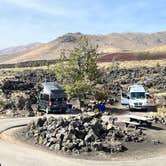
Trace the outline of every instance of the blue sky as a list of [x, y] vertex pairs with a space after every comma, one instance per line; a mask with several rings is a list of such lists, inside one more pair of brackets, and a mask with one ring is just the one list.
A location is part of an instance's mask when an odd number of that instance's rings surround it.
[[4, 0], [0, 0], [0, 49], [12, 46], [21, 45], [30, 43], [35, 42], [47, 42], [54, 39], [59, 36], [69, 32], [79, 32], [91, 34], [106, 34], [114, 32], [153, 32], [162, 31], [166, 30], [166, 0], [71, 0]]

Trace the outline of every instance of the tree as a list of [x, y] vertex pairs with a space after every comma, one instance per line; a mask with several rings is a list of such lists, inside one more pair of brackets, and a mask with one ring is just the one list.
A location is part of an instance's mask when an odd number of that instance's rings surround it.
[[64, 54], [64, 49], [62, 53], [62, 58], [60, 62], [55, 65], [55, 72], [57, 80], [63, 84], [68, 94], [72, 97], [76, 97], [79, 99], [80, 103], [86, 98], [87, 94], [92, 94], [98, 79], [99, 79], [100, 74], [99, 70], [97, 66], [97, 53], [96, 51], [97, 47], [95, 48], [92, 47], [88, 40], [85, 36], [83, 36], [77, 41], [77, 45], [70, 53], [69, 58], [70, 59], [66, 60], [66, 56]]

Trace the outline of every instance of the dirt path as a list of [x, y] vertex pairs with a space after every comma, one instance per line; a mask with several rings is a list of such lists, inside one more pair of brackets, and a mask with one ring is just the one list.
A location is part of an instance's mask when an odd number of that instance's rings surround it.
[[[9, 133], [9, 135], [6, 135], [6, 138], [4, 137], [6, 140], [0, 139], [0, 162], [2, 166], [32, 166], [30, 165], [37, 166], [46, 166], [44, 165], [53, 166], [64, 166], [64, 165], [68, 166], [72, 165], [73, 166], [89, 166], [93, 165], [100, 166], [98, 165], [106, 166], [110, 165], [119, 166], [142, 166], [146, 165], [146, 166], [150, 165], [165, 166], [166, 164], [166, 153], [158, 157], [145, 159], [138, 160], [118, 161], [99, 161], [89, 160], [77, 159], [69, 158], [50, 153], [46, 151], [41, 150], [23, 143], [19, 143], [18, 141], [11, 138]], [[0, 120], [0, 132], [4, 131], [5, 130], [14, 126], [22, 125], [32, 120], [32, 118], [24, 118], [20, 119], [6, 119]]]

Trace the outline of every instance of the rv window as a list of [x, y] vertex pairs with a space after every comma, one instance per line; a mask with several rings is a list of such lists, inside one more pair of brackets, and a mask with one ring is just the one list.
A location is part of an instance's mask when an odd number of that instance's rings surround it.
[[127, 98], [127, 94], [123, 92], [122, 93], [122, 97]]
[[57, 100], [57, 98], [51, 98], [51, 102], [56, 102]]
[[131, 95], [131, 99], [144, 99], [145, 97], [145, 93], [143, 92], [132, 92]]
[[41, 94], [40, 99], [43, 100], [47, 100], [48, 102], [49, 98], [49, 95], [45, 94]]
[[67, 101], [67, 98], [51, 98], [51, 100], [52, 102], [57, 101]]
[[62, 98], [58, 98], [58, 101], [62, 101]]

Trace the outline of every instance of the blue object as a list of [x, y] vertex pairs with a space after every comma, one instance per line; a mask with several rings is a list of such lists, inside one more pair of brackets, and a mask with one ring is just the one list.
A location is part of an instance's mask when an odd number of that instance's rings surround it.
[[101, 111], [104, 112], [105, 110], [105, 105], [104, 104], [100, 104], [98, 108], [100, 112]]

